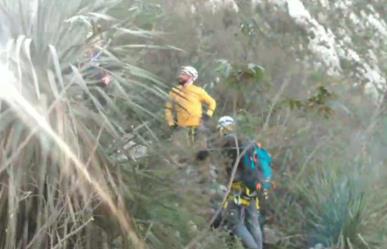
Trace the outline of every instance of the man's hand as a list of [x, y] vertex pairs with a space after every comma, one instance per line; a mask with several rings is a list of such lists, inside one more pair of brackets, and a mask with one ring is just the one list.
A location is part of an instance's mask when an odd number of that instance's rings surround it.
[[111, 82], [112, 80], [112, 76], [109, 74], [105, 74], [102, 78], [101, 80], [104, 85], [104, 86], [108, 86]]

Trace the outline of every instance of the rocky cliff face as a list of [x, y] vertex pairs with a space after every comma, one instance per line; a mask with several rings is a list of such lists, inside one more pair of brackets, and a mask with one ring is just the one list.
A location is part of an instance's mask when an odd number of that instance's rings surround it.
[[[251, 4], [263, 18], [261, 24], [269, 35], [275, 34], [279, 40], [285, 37], [293, 36], [293, 42], [289, 42], [289, 49], [295, 51], [306, 65], [322, 70], [333, 76], [341, 77], [353, 83], [354, 86], [360, 86], [375, 99], [379, 99], [386, 89], [387, 55], [387, 10], [387, 6], [384, 0], [318, 0], [314, 1], [288, 0], [252, 0]], [[209, 0], [207, 5], [215, 11], [222, 7], [238, 11], [238, 1], [222, 0]]]
[[[252, 0], [248, 1], [228, 0], [215, 0], [191, 1], [191, 8], [186, 8], [187, 1], [168, 0], [175, 13], [179, 11], [179, 6], [183, 9], [179, 12], [188, 11], [197, 12], [197, 6], [204, 6], [213, 12], [219, 11], [225, 8], [235, 12], [240, 10], [242, 4], [251, 6], [261, 18], [259, 24], [268, 35], [280, 40], [287, 40], [286, 48], [297, 53], [300, 60], [305, 62], [306, 66], [319, 69], [350, 82], [355, 86], [364, 87], [365, 91], [376, 99], [383, 95], [387, 87], [386, 75], [387, 69], [387, 5], [385, 0], [317, 0], [313, 1], [305, 0]], [[0, 15], [0, 43], [5, 46], [9, 23]], [[31, 21], [36, 11], [36, 1], [31, 1], [29, 8], [32, 12]]]

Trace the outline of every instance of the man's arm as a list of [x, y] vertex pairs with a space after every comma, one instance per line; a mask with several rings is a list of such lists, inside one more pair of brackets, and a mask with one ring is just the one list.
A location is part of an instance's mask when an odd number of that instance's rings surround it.
[[201, 97], [201, 101], [208, 105], [208, 108], [206, 114], [207, 116], [212, 117], [213, 114], [216, 108], [216, 102], [203, 88], [202, 90]]
[[171, 127], [175, 125], [175, 122], [173, 112], [173, 97], [171, 92], [169, 95], [169, 98], [165, 106], [165, 116], [168, 126]]
[[271, 166], [272, 160], [271, 156], [265, 149], [261, 148], [257, 148], [257, 154], [259, 158], [259, 162], [263, 178], [262, 186], [265, 191], [265, 189], [267, 190], [271, 188], [272, 171], [272, 167]]

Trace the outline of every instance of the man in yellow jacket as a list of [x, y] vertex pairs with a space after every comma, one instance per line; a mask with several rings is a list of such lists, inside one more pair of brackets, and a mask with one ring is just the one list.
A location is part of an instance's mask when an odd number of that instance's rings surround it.
[[[198, 77], [198, 72], [193, 66], [183, 66], [178, 75], [179, 85], [171, 90], [169, 94], [169, 99], [166, 105], [165, 113], [167, 122], [169, 127], [177, 127], [188, 128], [191, 141], [194, 141], [197, 128], [201, 125], [203, 120], [209, 119], [213, 114], [216, 108], [216, 101], [202, 88], [193, 84]], [[207, 105], [207, 111], [203, 114], [203, 104]]]

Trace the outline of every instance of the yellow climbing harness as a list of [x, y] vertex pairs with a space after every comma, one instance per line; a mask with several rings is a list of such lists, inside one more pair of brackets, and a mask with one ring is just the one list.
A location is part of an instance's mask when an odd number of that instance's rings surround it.
[[230, 193], [227, 198], [228, 201], [224, 203], [224, 208], [226, 209], [230, 201], [234, 202], [237, 205], [241, 205], [245, 207], [249, 206], [252, 200], [255, 200], [257, 210], [259, 210], [260, 206], [259, 205], [259, 201], [257, 193], [255, 190], [253, 191], [245, 186], [242, 182], [238, 181], [232, 184]]

